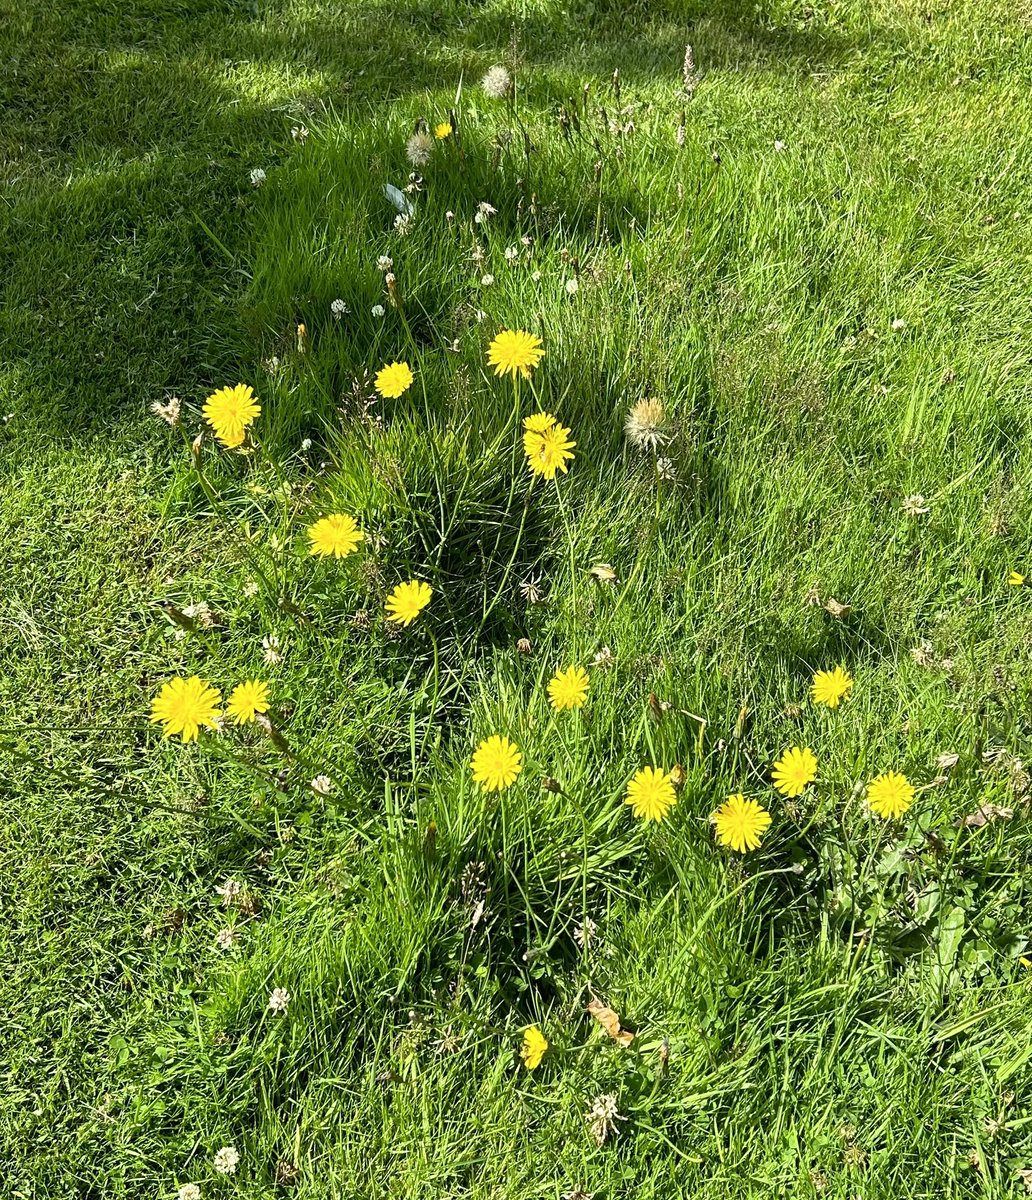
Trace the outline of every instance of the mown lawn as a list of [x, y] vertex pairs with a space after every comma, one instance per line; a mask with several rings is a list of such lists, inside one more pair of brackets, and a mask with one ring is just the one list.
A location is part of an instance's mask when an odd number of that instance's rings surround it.
[[[347, 1198], [1000, 1197], [1032, 1191], [1032, 922], [1028, 757], [1032, 591], [1008, 575], [1029, 572], [1032, 293], [1029, 288], [1031, 10], [995, 0], [851, 3], [370, 3], [69, 0], [64, 6], [0, 6], [0, 515], [7, 577], [0, 598], [0, 1006], [0, 1193], [23, 1199], [135, 1197]], [[276, 740], [249, 724], [183, 744], [147, 719], [167, 680], [197, 674], [228, 695], [245, 678], [269, 683]], [[241, 454], [220, 446], [201, 416], [207, 395], [237, 381], [252, 385], [263, 409]], [[577, 444], [567, 472], [548, 482], [526, 470], [521, 421], [539, 408], [555, 414]], [[739, 791], [771, 814], [760, 848], [743, 855], [719, 844], [709, 814]], [[529, 382], [494, 377], [485, 354], [500, 329], [533, 331], [545, 351]], [[486, 794], [469, 772], [477, 743], [495, 733], [519, 745], [523, 769], [509, 788]], [[678, 775], [677, 802], [661, 823], [638, 822], [623, 799], [643, 765]], [[312, 557], [306, 528], [334, 511], [353, 515], [365, 539], [346, 559]], [[772, 787], [771, 765], [791, 746], [813, 750], [818, 778], [793, 798]], [[916, 794], [899, 820], [871, 813], [866, 788], [882, 772], [905, 774]], [[385, 597], [411, 578], [433, 586], [431, 604], [404, 630], [385, 620]], [[588, 671], [587, 704], [556, 713], [545, 688], [557, 667]], [[659, 448], [637, 447], [624, 431], [628, 410], [649, 397], [660, 403]], [[813, 673], [841, 666], [854, 685], [835, 710], [813, 702]], [[378, 396], [373, 377], [396, 359], [415, 373], [401, 397]], [[408, 223], [384, 192], [417, 171]], [[414, 169], [405, 150], [420, 120], [430, 127], [428, 158]], [[519, 1057], [529, 1026], [550, 1044], [533, 1071]], [[612, 1038], [586, 1007], [606, 1005], [633, 1037]], [[492, 99], [479, 81], [500, 63], [515, 89]], [[150, 410], [175, 394], [183, 405], [176, 429]], [[608, 1096], [619, 1114], [602, 1133], [590, 1110]], [[226, 1146], [240, 1157], [229, 1175], [213, 1165]]]

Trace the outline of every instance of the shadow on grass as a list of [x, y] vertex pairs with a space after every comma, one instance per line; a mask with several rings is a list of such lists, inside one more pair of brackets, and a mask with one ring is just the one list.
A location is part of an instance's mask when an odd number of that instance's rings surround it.
[[89, 0], [79, 0], [63, 10], [26, 16], [0, 35], [11, 68], [0, 88], [7, 119], [0, 141], [7, 204], [0, 218], [0, 264], [5, 282], [0, 329], [17, 382], [7, 382], [8, 402], [39, 431], [55, 437], [102, 433], [171, 390], [199, 399], [214, 381], [247, 373], [256, 351], [237, 310], [248, 246], [249, 170], [291, 153], [290, 125], [333, 107], [370, 105], [370, 121], [379, 102], [437, 87], [452, 89], [503, 58], [540, 68], [525, 100], [545, 108], [580, 90], [582, 78], [607, 79], [617, 65], [634, 83], [665, 74], [676, 96], [686, 37], [697, 37], [702, 69], [789, 70], [827, 66], [862, 48], [809, 20], [779, 27], [765, 11], [746, 4], [615, 3], [592, 0], [512, 18], [477, 6], [316, 4], [300, 13], [282, 3], [211, 5], [182, 0], [124, 6], [116, 13]]

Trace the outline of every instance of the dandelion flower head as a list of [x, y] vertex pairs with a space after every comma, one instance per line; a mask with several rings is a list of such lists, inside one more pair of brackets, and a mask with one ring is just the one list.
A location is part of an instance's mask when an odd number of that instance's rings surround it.
[[870, 809], [877, 815], [886, 819], [895, 819], [902, 815], [911, 807], [916, 791], [904, 775], [894, 772], [879, 774], [869, 783], [867, 790], [867, 799]]
[[771, 823], [771, 816], [757, 801], [745, 799], [741, 792], [733, 795], [713, 813], [711, 819], [715, 827], [716, 835], [719, 842], [737, 852], [742, 853], [759, 848], [762, 835]]
[[572, 666], [564, 670], [557, 671], [549, 682], [547, 690], [552, 707], [557, 711], [568, 710], [582, 707], [586, 700], [589, 688], [589, 679], [586, 671], [581, 666]]
[[772, 775], [774, 786], [779, 793], [791, 798], [799, 796], [808, 784], [816, 778], [817, 770], [817, 762], [812, 752], [807, 748], [792, 747], [774, 764]]
[[435, 126], [434, 133], [435, 137], [439, 140], [444, 140], [451, 136], [453, 128], [449, 121], [442, 121]]
[[378, 393], [383, 397], [392, 399], [400, 397], [412, 384], [414, 376], [407, 361], [389, 363], [379, 370], [374, 379], [374, 385]]
[[253, 390], [249, 385], [238, 384], [233, 387], [224, 387], [209, 395], [203, 407], [204, 417], [220, 442], [229, 449], [239, 446], [243, 443], [246, 430], [260, 414], [262, 408], [256, 401]]
[[524, 1032], [520, 1056], [527, 1070], [532, 1071], [539, 1066], [550, 1044], [536, 1025], [530, 1027]]
[[253, 722], [258, 713], [266, 713], [269, 707], [270, 689], [267, 683], [256, 680], [250, 680], [237, 685], [232, 692], [227, 703], [227, 713], [237, 725]]
[[196, 741], [200, 727], [216, 728], [221, 699], [220, 692], [195, 675], [188, 678], [175, 678], [166, 682], [151, 704], [151, 721], [164, 725], [163, 734], [166, 738], [180, 734], [184, 742]]
[[645, 767], [637, 772], [628, 783], [625, 803], [631, 806], [633, 814], [636, 818], [648, 821], [660, 822], [665, 819], [670, 809], [677, 801], [676, 792], [670, 775], [650, 767]]
[[508, 374], [515, 380], [518, 374], [526, 379], [530, 378], [531, 370], [538, 366], [544, 354], [543, 346], [539, 338], [525, 330], [501, 330], [489, 345], [487, 356], [489, 365], [493, 367], [496, 377]]
[[353, 552], [364, 539], [364, 535], [351, 515], [344, 513], [336, 513], [322, 517], [311, 525], [308, 530], [311, 555], [324, 556], [345, 557]]
[[400, 583], [386, 599], [385, 606], [388, 620], [403, 627], [410, 625], [430, 602], [433, 590], [431, 586], [421, 581], [414, 580]]
[[812, 680], [810, 691], [813, 701], [833, 709], [837, 708], [842, 700], [847, 698], [854, 682], [850, 674], [837, 665], [832, 671], [816, 671]]
[[524, 433], [524, 444], [528, 467], [533, 474], [540, 475], [547, 480], [554, 480], [557, 470], [565, 474], [568, 470], [568, 462], [574, 458], [573, 451], [577, 444], [569, 438], [571, 430], [556, 423], [539, 434]]
[[495, 734], [480, 743], [471, 759], [470, 766], [474, 781], [485, 791], [502, 791], [513, 783], [522, 769], [522, 757], [519, 748], [506, 737]]

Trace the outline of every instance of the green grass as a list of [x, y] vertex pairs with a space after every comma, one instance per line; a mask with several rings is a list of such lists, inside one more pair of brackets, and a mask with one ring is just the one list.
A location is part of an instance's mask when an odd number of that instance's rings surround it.
[[[601, 1197], [1017, 1197], [1032, 1161], [1029, 854], [1029, 591], [1006, 582], [1030, 563], [1029, 14], [990, 0], [943, 4], [524, 4], [146, 3], [74, 4], [0, 9], [0, 182], [0, 521], [7, 562], [1, 609], [0, 1003], [3, 1021], [0, 1159], [12, 1198], [170, 1197], [192, 1180], [209, 1196], [552, 1198], [579, 1188]], [[241, 678], [268, 678], [289, 758], [255, 732], [166, 743], [145, 716], [164, 679], [197, 672], [227, 692]], [[202, 448], [203, 487], [182, 438], [149, 413], [150, 402], [179, 394], [190, 439], [212, 388], [248, 380], [263, 403], [255, 455]], [[538, 402], [572, 427], [578, 454], [557, 486], [528, 486], [516, 422]], [[409, 234], [398, 235], [383, 185], [407, 183], [406, 138], [453, 108], [461, 136], [434, 148]], [[715, 846], [708, 813], [738, 789], [766, 803], [774, 820], [760, 850], [741, 859]], [[621, 802], [636, 768], [677, 764], [687, 777], [669, 822], [644, 829]], [[547, 354], [522, 394], [485, 373], [485, 345], [504, 326], [535, 330]], [[660, 397], [672, 419], [672, 482], [623, 437], [626, 410], [644, 396]], [[520, 743], [525, 769], [501, 798], [484, 798], [468, 777], [472, 748], [493, 731]], [[335, 564], [308, 557], [305, 524], [334, 509], [353, 512], [368, 536], [360, 554]], [[898, 825], [867, 817], [863, 784], [892, 768], [920, 787], [914, 807]], [[769, 765], [791, 744], [814, 748], [820, 781], [795, 803], [772, 791]], [[581, 713], [551, 714], [544, 687], [556, 666], [591, 665], [591, 701]], [[400, 635], [382, 620], [385, 593], [414, 576], [436, 589], [426, 614]], [[811, 672], [839, 664], [857, 680], [849, 702], [832, 714], [808, 701]], [[401, 400], [373, 400], [369, 376], [395, 357], [411, 362], [417, 382]], [[584, 1009], [595, 994], [637, 1033], [629, 1050], [609, 1042]], [[503, 60], [518, 78], [516, 107], [484, 97], [477, 80]], [[585, 1116], [596, 1096], [613, 1093], [619, 1134], [596, 1146]], [[533, 1074], [517, 1060], [522, 1030], [535, 1022], [552, 1045]], [[215, 628], [184, 636], [164, 610], [206, 602]], [[222, 910], [215, 888], [240, 880], [258, 911]], [[1014, 811], [979, 828], [955, 824], [984, 803]], [[402, 307], [389, 305], [377, 256], [391, 255]], [[686, 40], [700, 69], [692, 97], [680, 85]], [[240, 1149], [235, 1176], [212, 1170], [220, 1146]], [[266, 1010], [273, 986], [292, 993], [286, 1016]], [[573, 931], [589, 917], [599, 934], [583, 949]], [[918, 492], [930, 512], [908, 518], [902, 500]], [[268, 636], [281, 639], [282, 663], [262, 661]], [[241, 936], [228, 954], [214, 947], [227, 924]], [[534, 578], [545, 599], [528, 605], [518, 585]]]

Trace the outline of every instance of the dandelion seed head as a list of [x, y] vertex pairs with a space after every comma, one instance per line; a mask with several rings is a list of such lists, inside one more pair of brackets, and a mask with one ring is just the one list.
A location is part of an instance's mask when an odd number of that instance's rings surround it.
[[496, 99], [503, 99], [508, 96], [512, 88], [512, 79], [508, 70], [503, 65], [492, 65], [484, 75], [481, 82], [482, 89], [489, 98]]
[[406, 145], [406, 155], [410, 163], [414, 166], [422, 166], [429, 162], [433, 150], [434, 142], [432, 136], [423, 129], [419, 129], [410, 136]]

